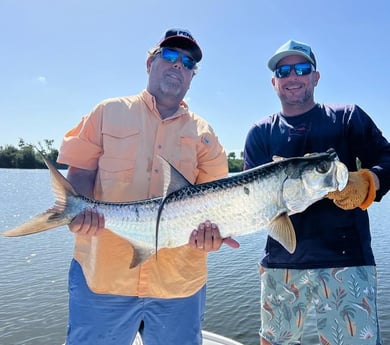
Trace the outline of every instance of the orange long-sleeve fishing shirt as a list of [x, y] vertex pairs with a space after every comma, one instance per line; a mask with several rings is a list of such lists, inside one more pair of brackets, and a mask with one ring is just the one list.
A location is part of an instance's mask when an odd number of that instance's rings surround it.
[[[226, 154], [209, 124], [197, 115], [189, 111], [187, 106], [184, 102], [173, 117], [162, 119], [156, 107], [154, 97], [145, 90], [138, 95], [105, 100], [97, 105], [90, 114], [84, 116], [78, 125], [65, 134], [59, 153], [58, 162], [84, 169], [97, 170], [94, 192], [94, 199], [106, 201], [132, 201], [161, 196], [163, 191], [163, 177], [161, 163], [157, 156], [160, 155], [170, 162], [192, 183], [203, 183], [227, 176], [228, 170]], [[89, 286], [94, 292], [147, 297], [169, 298], [190, 296], [197, 291], [205, 284], [207, 276], [206, 260], [208, 255], [187, 245], [175, 248], [165, 248], [158, 251], [158, 260], [154, 255], [137, 267], [128, 269], [134, 253], [130, 243], [106, 229], [101, 235], [94, 237], [75, 235], [74, 258], [80, 263]]]

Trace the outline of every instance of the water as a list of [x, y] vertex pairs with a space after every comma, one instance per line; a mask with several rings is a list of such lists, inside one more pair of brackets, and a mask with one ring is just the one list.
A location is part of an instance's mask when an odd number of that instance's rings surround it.
[[[63, 226], [62, 228], [26, 237], [14, 238], [0, 238], [0, 345], [59, 345], [64, 342], [67, 323], [67, 278], [68, 266], [72, 256], [73, 242], [72, 234]], [[258, 329], [259, 325], [259, 303], [260, 287], [257, 269], [257, 262], [264, 244], [265, 232], [240, 238], [241, 247], [238, 251], [225, 246], [218, 252], [209, 254], [209, 273], [207, 302], [204, 329], [232, 338], [246, 345], [259, 345]], [[49, 174], [47, 170], [20, 170], [0, 169], [0, 232], [23, 222], [29, 217], [50, 207], [54, 201], [50, 188]], [[390, 199], [387, 195], [381, 203], [375, 203], [370, 209], [374, 250], [378, 266], [379, 283], [378, 288], [379, 314], [384, 344], [390, 344], [390, 295], [387, 291], [390, 287], [390, 270], [387, 263], [390, 259]], [[318, 345], [312, 319], [306, 326], [304, 344]]]

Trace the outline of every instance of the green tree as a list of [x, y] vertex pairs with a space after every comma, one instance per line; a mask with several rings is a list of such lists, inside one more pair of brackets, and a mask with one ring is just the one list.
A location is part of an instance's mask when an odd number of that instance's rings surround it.
[[15, 147], [11, 145], [7, 145], [4, 147], [0, 146], [0, 168], [7, 168], [14, 167], [15, 165], [16, 155], [18, 151], [19, 150]]
[[[243, 160], [242, 158], [240, 159], [236, 158], [236, 154], [235, 152], [231, 152], [227, 154], [228, 160], [229, 173], [234, 173], [241, 172], [243, 169]], [[241, 153], [241, 158], [242, 156], [243, 158], [243, 153]]]
[[15, 156], [15, 168], [24, 169], [33, 169], [37, 167], [36, 164], [36, 160], [34, 150], [33, 152], [33, 147], [28, 145], [25, 145], [20, 148], [17, 152]]
[[[38, 169], [47, 168], [40, 154], [35, 150], [33, 145], [26, 143], [24, 139], [19, 138], [18, 148], [11, 145], [7, 145], [4, 147], [0, 146], [0, 168]], [[39, 141], [37, 145], [39, 149], [58, 169], [66, 169], [67, 165], [60, 164], [56, 163], [59, 151], [53, 147], [54, 140], [50, 139], [44, 139], [43, 144]], [[235, 152], [231, 152], [227, 155], [228, 159], [229, 173], [235, 173], [243, 171], [243, 152], [240, 153], [240, 158], [237, 158]]]
[[[47, 168], [40, 153], [35, 150], [33, 145], [27, 143], [21, 138], [19, 139], [18, 148], [11, 145], [7, 145], [4, 147], [0, 146], [0, 168], [8, 168], [31, 169], [38, 169]], [[39, 141], [38, 144], [39, 149], [58, 169], [67, 169], [66, 165], [56, 163], [59, 151], [53, 147], [54, 140], [44, 139], [44, 147]]]

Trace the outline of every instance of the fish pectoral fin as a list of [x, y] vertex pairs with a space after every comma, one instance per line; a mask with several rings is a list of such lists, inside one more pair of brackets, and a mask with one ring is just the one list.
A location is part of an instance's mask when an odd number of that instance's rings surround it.
[[132, 242], [132, 245], [134, 249], [134, 254], [132, 262], [130, 264], [129, 268], [133, 268], [141, 264], [145, 261], [151, 256], [155, 254], [155, 249], [150, 247], [146, 247]]
[[292, 223], [288, 215], [284, 213], [271, 222], [269, 229], [269, 236], [280, 243], [291, 255], [295, 251], [296, 247], [296, 237], [294, 228]]

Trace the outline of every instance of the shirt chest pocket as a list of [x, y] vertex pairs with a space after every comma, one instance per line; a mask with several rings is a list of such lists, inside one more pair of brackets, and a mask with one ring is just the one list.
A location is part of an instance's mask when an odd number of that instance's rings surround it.
[[107, 180], [122, 180], [130, 182], [135, 169], [139, 146], [140, 137], [140, 133], [139, 129], [133, 129], [112, 127], [107, 130], [102, 131], [103, 141], [103, 148], [104, 152], [99, 161], [99, 167], [101, 170], [102, 179]]

